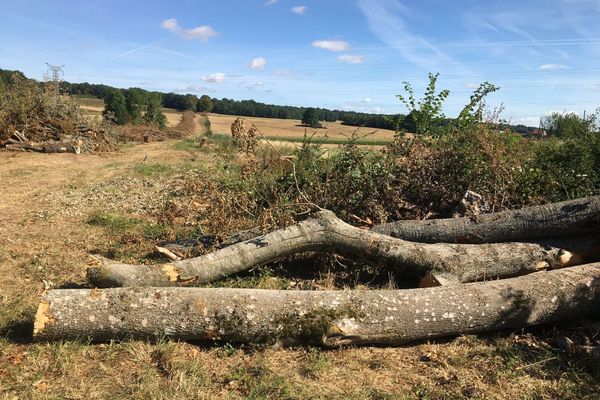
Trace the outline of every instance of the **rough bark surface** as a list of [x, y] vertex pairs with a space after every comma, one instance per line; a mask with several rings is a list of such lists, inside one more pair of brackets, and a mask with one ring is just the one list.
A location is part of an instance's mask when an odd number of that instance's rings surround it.
[[528, 240], [547, 237], [560, 237], [576, 235], [584, 233], [600, 233], [600, 196], [594, 196], [585, 198], [509, 211], [487, 214], [483, 214], [473, 217], [425, 220], [426, 221], [405, 220], [373, 226], [372, 231], [410, 241], [429, 243], [489, 243]]
[[232, 342], [266, 342], [287, 344], [314, 343], [329, 347], [359, 344], [398, 345], [417, 340], [510, 328], [519, 328], [597, 313], [600, 309], [600, 262], [553, 271], [545, 271], [510, 279], [421, 289], [357, 291], [280, 291], [251, 289], [159, 288], [67, 289], [50, 291], [44, 294], [36, 314], [34, 340], [90, 339], [96, 341], [125, 338], [170, 338], [186, 340], [222, 340]]
[[77, 145], [70, 141], [65, 141], [61, 142], [28, 143], [12, 143], [5, 145], [6, 150], [21, 151], [29, 151], [45, 153], [75, 153], [79, 155], [80, 151]]
[[200, 285], [299, 253], [308, 251], [329, 252], [359, 258], [377, 265], [387, 265], [421, 274], [430, 273], [448, 282], [470, 282], [479, 280], [511, 277], [550, 268], [560, 268], [598, 259], [600, 238], [586, 239], [582, 238], [557, 240], [533, 243], [455, 244], [427, 244], [411, 242], [354, 227], [342, 221], [329, 211], [319, 212], [315, 218], [225, 248], [200, 257], [178, 261], [158, 266], [123, 264], [99, 257], [99, 265], [88, 269], [88, 281], [98, 287]]

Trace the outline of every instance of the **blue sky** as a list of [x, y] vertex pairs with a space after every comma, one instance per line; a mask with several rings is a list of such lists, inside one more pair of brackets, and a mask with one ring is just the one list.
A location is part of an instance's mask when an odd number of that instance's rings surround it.
[[452, 91], [444, 110], [448, 116], [455, 116], [478, 84], [486, 80], [502, 88], [487, 101], [490, 107], [504, 106], [503, 117], [517, 123], [536, 125], [541, 116], [551, 111], [592, 111], [600, 105], [600, 0], [564, 0], [528, 1], [500, 0], [472, 1], [323, 0], [165, 1], [146, 0], [42, 1], [4, 1], [0, 18], [0, 68], [23, 70], [27, 75], [40, 79], [45, 71], [45, 62], [65, 65], [65, 80], [76, 82], [103, 83], [120, 87], [136, 86], [152, 90], [171, 91], [303, 106], [314, 106], [370, 112], [401, 113], [406, 112], [395, 96], [402, 92], [402, 81], [410, 81], [420, 95], [427, 82], [427, 72], [440, 72], [439, 87]]

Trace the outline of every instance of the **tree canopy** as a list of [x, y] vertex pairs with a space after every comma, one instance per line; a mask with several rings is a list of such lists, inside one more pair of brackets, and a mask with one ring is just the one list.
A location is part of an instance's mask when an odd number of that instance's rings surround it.
[[103, 113], [104, 118], [108, 119], [112, 121], [117, 124], [121, 125], [127, 123], [129, 119], [129, 114], [127, 108], [126, 100], [125, 96], [122, 91], [116, 89], [112, 89], [114, 90], [107, 91], [104, 98], [105, 107]]
[[304, 113], [301, 120], [302, 124], [309, 126], [312, 128], [318, 128], [322, 127], [322, 126], [319, 120], [319, 114], [317, 110], [313, 108], [307, 108]]

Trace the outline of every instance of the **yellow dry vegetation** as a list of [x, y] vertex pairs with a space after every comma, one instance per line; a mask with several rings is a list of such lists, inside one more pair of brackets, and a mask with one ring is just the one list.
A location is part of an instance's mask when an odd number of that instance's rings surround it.
[[[256, 125], [260, 132], [267, 137], [290, 138], [299, 138], [303, 137], [306, 131], [310, 135], [316, 132], [315, 137], [326, 137], [332, 139], [343, 139], [349, 137], [358, 129], [358, 133], [362, 136], [368, 134], [368, 139], [375, 140], [389, 140], [393, 139], [395, 133], [393, 130], [369, 128], [358, 128], [354, 126], [350, 126], [342, 125], [340, 121], [334, 122], [322, 122], [324, 128], [318, 129], [303, 126], [299, 120], [285, 119], [250, 117], [243, 117], [247, 122], [248, 127], [252, 123]], [[208, 115], [213, 133], [220, 134], [230, 134], [230, 130], [231, 124], [239, 117], [232, 115], [224, 115], [212, 113]]]

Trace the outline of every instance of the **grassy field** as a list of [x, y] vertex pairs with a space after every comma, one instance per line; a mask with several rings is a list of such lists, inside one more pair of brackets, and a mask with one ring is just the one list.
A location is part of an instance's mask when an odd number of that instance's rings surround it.
[[[0, 175], [7, 190], [0, 191], [0, 399], [179, 399], [183, 398], [276, 399], [597, 399], [600, 394], [600, 360], [588, 355], [563, 352], [553, 339], [564, 332], [575, 335], [582, 330], [600, 332], [600, 323], [592, 321], [576, 321], [558, 326], [474, 336], [465, 336], [393, 348], [364, 347], [325, 351], [314, 347], [280, 348], [211, 342], [197, 343], [166, 341], [117, 341], [95, 344], [85, 342], [31, 343], [33, 318], [40, 296], [46, 288], [85, 286], [84, 275], [92, 254], [101, 254], [127, 262], [157, 263], [153, 250], [157, 238], [164, 234], [165, 226], [156, 218], [157, 212], [168, 202], [171, 191], [182, 186], [181, 177], [190, 172], [203, 171], [210, 177], [225, 161], [218, 148], [227, 138], [216, 134], [203, 148], [196, 138], [124, 146], [120, 152], [100, 155], [50, 154], [0, 152]], [[307, 284], [314, 288], [331, 287], [330, 276], [325, 272], [297, 281], [269, 266], [223, 283], [238, 287], [283, 288], [293, 290]], [[201, 226], [212, 217], [202, 215]]]
[[[243, 117], [247, 122], [249, 128], [252, 123], [256, 125], [262, 135], [274, 144], [284, 146], [288, 143], [301, 143], [304, 139], [305, 134], [311, 138], [313, 142], [324, 144], [327, 148], [333, 148], [346, 142], [354, 133], [358, 138], [356, 143], [367, 146], [383, 146], [393, 139], [395, 132], [391, 130], [368, 128], [362, 128], [343, 125], [339, 122], [332, 123], [323, 121], [324, 128], [317, 130], [300, 125], [300, 121], [287, 119], [248, 117]], [[208, 115], [212, 132], [217, 135], [231, 136], [231, 125], [238, 116], [212, 114]], [[85, 113], [92, 116], [101, 116], [104, 106], [103, 99], [81, 98], [77, 99]], [[173, 109], [163, 108], [170, 128], [176, 126], [180, 120], [182, 112]]]
[[[343, 125], [339, 122], [322, 122], [323, 128], [319, 129], [315, 129], [301, 125], [300, 121], [288, 119], [260, 118], [256, 117], [243, 117], [247, 122], [248, 128], [253, 124], [259, 129], [260, 133], [271, 140], [278, 141], [297, 143], [302, 141], [305, 134], [311, 137], [314, 133], [314, 140], [326, 144], [341, 144], [346, 142], [348, 138], [352, 137], [353, 133], [359, 137], [358, 143], [366, 145], [383, 145], [393, 139], [395, 132], [391, 130], [368, 128], [361, 128]], [[231, 129], [231, 125], [238, 116], [214, 114], [210, 113], [208, 117], [210, 121], [212, 131], [217, 134], [225, 134], [230, 135]]]

